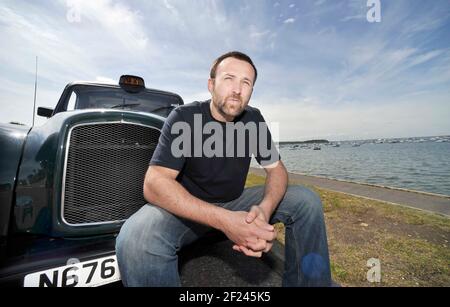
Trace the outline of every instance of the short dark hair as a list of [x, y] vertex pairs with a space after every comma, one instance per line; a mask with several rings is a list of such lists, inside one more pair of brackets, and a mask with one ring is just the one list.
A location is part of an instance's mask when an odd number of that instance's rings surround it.
[[216, 71], [219, 64], [225, 59], [230, 57], [247, 62], [253, 67], [255, 73], [255, 77], [253, 83], [254, 84], [256, 83], [257, 75], [257, 70], [253, 62], [249, 56], [241, 52], [237, 51], [232, 51], [227, 53], [226, 53], [217, 58], [213, 63], [212, 68], [211, 66], [210, 77], [211, 79], [215, 79], [216, 75]]

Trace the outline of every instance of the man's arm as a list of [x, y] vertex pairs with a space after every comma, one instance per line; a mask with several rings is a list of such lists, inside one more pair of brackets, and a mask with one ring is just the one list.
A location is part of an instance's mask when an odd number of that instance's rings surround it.
[[285, 167], [281, 160], [276, 162], [271, 166], [263, 168], [266, 172], [265, 190], [263, 199], [259, 205], [263, 211], [267, 219], [267, 223], [269, 221], [271, 216], [278, 205], [281, 201], [285, 194], [287, 188], [288, 180], [288, 175]]
[[152, 165], [147, 172], [144, 183], [144, 196], [147, 201], [168, 211], [177, 216], [191, 220], [220, 230], [226, 234], [228, 238], [237, 244], [247, 246], [247, 242], [253, 238], [262, 238], [268, 241], [273, 240], [276, 235], [272, 226], [268, 224], [263, 225], [249, 224], [244, 221], [248, 212], [237, 212], [224, 209], [201, 200], [192, 195], [180, 184], [175, 180], [179, 172], [168, 168]]
[[[269, 223], [270, 218], [276, 208], [284, 196], [287, 188], [288, 179], [288, 175], [283, 163], [280, 160], [265, 168], [266, 174], [265, 190], [263, 199], [258, 206], [253, 206], [246, 217], [246, 223], [262, 224]], [[245, 246], [234, 245], [233, 249], [243, 252], [247, 255], [261, 257], [262, 251], [267, 252], [272, 248], [272, 240], [264, 240], [261, 238], [257, 238], [257, 239], [249, 243]]]
[[220, 227], [219, 217], [224, 209], [218, 207], [214, 207], [207, 203], [193, 196], [180, 184], [176, 181], [179, 171], [159, 166], [150, 166], [147, 172], [144, 183], [144, 198], [150, 203], [161, 207], [175, 215], [203, 224], [216, 228]]

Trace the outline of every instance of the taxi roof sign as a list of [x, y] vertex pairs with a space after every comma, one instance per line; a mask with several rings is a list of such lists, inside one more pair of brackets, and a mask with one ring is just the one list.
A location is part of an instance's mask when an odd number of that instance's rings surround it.
[[138, 76], [128, 75], [123, 75], [120, 77], [119, 84], [122, 87], [141, 88], [145, 88], [145, 83], [143, 78]]

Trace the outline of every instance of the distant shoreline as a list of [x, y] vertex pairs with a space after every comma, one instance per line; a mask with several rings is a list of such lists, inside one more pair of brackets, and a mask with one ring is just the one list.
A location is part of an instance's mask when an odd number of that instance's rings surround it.
[[450, 141], [450, 134], [445, 134], [447, 135], [424, 136], [399, 137], [382, 137], [378, 138], [360, 139], [337, 140], [332, 140], [330, 141], [326, 139], [315, 139], [303, 141], [282, 141], [276, 142], [281, 145], [300, 144], [324, 143], [337, 143], [341, 142], [345, 143], [358, 142], [368, 142], [382, 140], [386, 141], [391, 140], [395, 140], [416, 139], [420, 139], [429, 140], [435, 138], [449, 139]]
[[315, 140], [299, 141], [295, 141], [279, 142], [280, 145], [300, 144], [316, 144], [327, 143], [331, 143], [327, 140], [323, 139], [324, 140]]

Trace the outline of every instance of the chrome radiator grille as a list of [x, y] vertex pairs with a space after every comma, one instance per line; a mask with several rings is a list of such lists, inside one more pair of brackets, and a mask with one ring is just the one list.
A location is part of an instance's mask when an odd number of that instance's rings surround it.
[[143, 180], [151, 158], [156, 147], [160, 133], [157, 129], [146, 126], [126, 123], [100, 123], [98, 124], [80, 125], [73, 128], [69, 136], [63, 185], [64, 191], [62, 208], [63, 218], [68, 224], [76, 225], [105, 223], [119, 221], [126, 219], [139, 209], [146, 202], [143, 197]]

